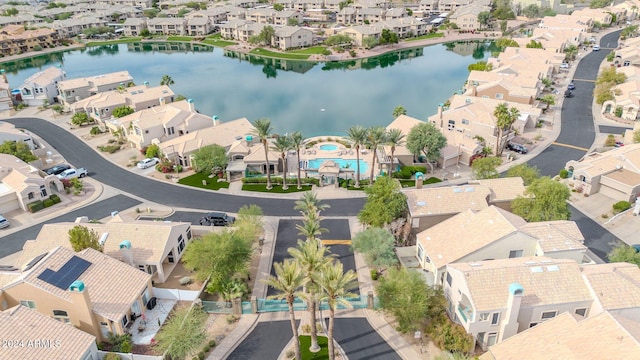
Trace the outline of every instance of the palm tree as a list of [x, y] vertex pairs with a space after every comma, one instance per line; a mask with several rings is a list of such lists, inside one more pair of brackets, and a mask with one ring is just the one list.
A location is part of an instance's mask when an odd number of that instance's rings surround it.
[[393, 170], [394, 154], [397, 146], [402, 146], [405, 142], [404, 140], [405, 136], [400, 129], [393, 128], [388, 131], [386, 135], [386, 144], [391, 146], [391, 162], [389, 170], [389, 177], [391, 177]]
[[295, 210], [299, 210], [303, 216], [312, 211], [315, 212], [320, 212], [331, 207], [329, 204], [320, 204], [316, 192], [308, 191], [303, 194], [302, 198], [296, 201], [294, 208]]
[[160, 85], [165, 85], [169, 86], [174, 84], [175, 83], [173, 79], [168, 75], [163, 75], [161, 80]]
[[352, 270], [344, 272], [342, 263], [338, 261], [334, 261], [325, 266], [320, 272], [316, 273], [316, 281], [322, 291], [320, 300], [326, 300], [328, 304], [330, 313], [328, 333], [328, 340], [329, 360], [335, 359], [335, 354], [333, 337], [335, 313], [336, 308], [340, 305], [350, 308], [351, 304], [345, 299], [351, 297], [357, 296], [349, 291], [358, 287], [357, 278], [357, 274]]
[[544, 95], [540, 100], [542, 102], [546, 104], [546, 106], [545, 111], [547, 111], [549, 109], [550, 105], [555, 105], [555, 96], [551, 94], [546, 94], [548, 95]]
[[283, 136], [278, 136], [271, 146], [271, 150], [279, 152], [282, 160], [283, 170], [283, 182], [282, 189], [286, 191], [288, 188], [287, 179], [286, 177], [288, 168], [287, 155], [288, 151], [292, 149], [292, 144], [291, 140], [288, 135]]
[[356, 151], [357, 160], [356, 165], [356, 178], [355, 187], [358, 188], [360, 187], [360, 152], [360, 148], [365, 144], [367, 137], [367, 129], [359, 125], [349, 128], [348, 133], [348, 137]]
[[407, 113], [406, 109], [401, 105], [394, 107], [394, 109], [392, 115], [394, 119], [395, 119], [401, 115], [406, 115]]
[[295, 355], [297, 360], [301, 360], [301, 354], [295, 315], [293, 304], [298, 291], [306, 283], [302, 269], [296, 261], [292, 259], [286, 259], [281, 263], [275, 263], [273, 264], [276, 275], [275, 277], [271, 275], [266, 282], [267, 284], [280, 292], [280, 294], [272, 296], [269, 298], [281, 299], [285, 299], [288, 305], [292, 331], [293, 333], [295, 348]]
[[300, 151], [304, 141], [305, 140], [301, 132], [297, 131], [290, 135], [291, 140], [292, 148], [296, 150], [297, 158], [297, 188], [298, 190], [302, 189], [301, 182], [301, 178], [300, 155]]
[[298, 235], [302, 235], [308, 240], [316, 240], [317, 236], [328, 231], [327, 229], [320, 226], [320, 222], [322, 218], [317, 210], [315, 211], [309, 211], [304, 213], [302, 225], [298, 224], [297, 223], [296, 227], [299, 231]]
[[506, 102], [498, 105], [494, 110], [493, 114], [496, 119], [496, 125], [498, 132], [496, 143], [496, 156], [501, 157], [504, 147], [505, 143], [503, 140], [505, 133], [509, 131], [511, 127], [520, 114], [518, 109], [514, 107], [509, 109]]
[[367, 143], [371, 148], [373, 153], [373, 157], [371, 170], [370, 175], [370, 183], [372, 184], [374, 180], [374, 173], [376, 162], [377, 155], [377, 151], [378, 147], [386, 141], [386, 132], [385, 128], [380, 126], [376, 126], [371, 128], [368, 130]]
[[271, 121], [266, 118], [260, 118], [255, 120], [253, 124], [255, 129], [251, 133], [259, 138], [262, 144], [264, 149], [266, 165], [267, 183], [266, 189], [268, 190], [272, 189], [269, 158], [268, 155], [269, 151], [268, 146], [268, 138], [270, 137], [273, 130], [271, 126]]
[[304, 296], [307, 301], [307, 309], [309, 313], [309, 317], [311, 328], [311, 341], [310, 352], [317, 352], [320, 348], [317, 341], [317, 330], [316, 326], [317, 320], [316, 311], [317, 305], [317, 294], [320, 290], [315, 281], [315, 275], [331, 262], [332, 255], [328, 254], [327, 248], [321, 246], [317, 239], [309, 239], [306, 241], [299, 240], [297, 248], [289, 248], [288, 253], [292, 256], [302, 269], [306, 281], [305, 294]]

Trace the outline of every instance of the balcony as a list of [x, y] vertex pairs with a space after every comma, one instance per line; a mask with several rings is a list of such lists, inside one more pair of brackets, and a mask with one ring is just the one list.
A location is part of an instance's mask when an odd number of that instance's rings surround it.
[[457, 307], [457, 312], [459, 317], [463, 320], [464, 320], [464, 323], [468, 323], [472, 318], [473, 316], [473, 312], [471, 308], [470, 307], [466, 307], [460, 303], [459, 303]]

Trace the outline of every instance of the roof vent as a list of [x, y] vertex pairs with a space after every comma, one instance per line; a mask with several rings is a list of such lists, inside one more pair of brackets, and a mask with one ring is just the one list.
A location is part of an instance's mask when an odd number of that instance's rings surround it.
[[474, 267], [479, 267], [483, 265], [480, 263], [469, 263], [469, 266]]
[[463, 189], [461, 188], [453, 188], [453, 192], [456, 193], [462, 193], [463, 191]]

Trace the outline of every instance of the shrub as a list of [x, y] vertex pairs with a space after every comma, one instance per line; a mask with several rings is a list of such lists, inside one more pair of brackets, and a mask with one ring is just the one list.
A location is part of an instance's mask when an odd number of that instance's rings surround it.
[[604, 145], [608, 147], [611, 147], [615, 146], [615, 136], [611, 134], [609, 135], [608, 135]]
[[627, 201], [620, 201], [614, 204], [613, 205], [613, 209], [615, 213], [619, 213], [628, 210], [631, 206], [631, 204]]
[[371, 278], [371, 279], [375, 281], [376, 280], [378, 279], [378, 271], [376, 269], [372, 269], [370, 270]]
[[90, 135], [98, 135], [102, 133], [102, 130], [97, 126], [93, 126], [90, 130]]
[[448, 318], [444, 318], [437, 323], [432, 325], [429, 334], [437, 347], [442, 350], [450, 352], [454, 352], [467, 353], [473, 349], [474, 341], [472, 337], [468, 335], [462, 326], [451, 322]]
[[103, 360], [120, 360], [120, 356], [114, 353], [108, 353], [104, 356]]
[[564, 179], [568, 178], [569, 174], [569, 173], [566, 169], [562, 169], [560, 170], [558, 176], [559, 174], [560, 178]]
[[210, 348], [211, 347], [212, 348], [216, 346], [216, 341], [214, 340], [210, 340], [208, 344]]
[[120, 352], [125, 353], [131, 353], [133, 349], [133, 345], [131, 341], [129, 340], [124, 340], [120, 345]]
[[27, 207], [31, 213], [34, 213], [45, 208], [43, 201], [39, 200], [28, 204], [27, 203]]
[[122, 145], [116, 144], [112, 144], [114, 145], [102, 145], [98, 146], [98, 149], [103, 152], [108, 152], [106, 153], [112, 154], [120, 150], [121, 146]]
[[53, 194], [49, 196], [49, 200], [50, 198], [54, 203], [55, 204], [59, 203], [60, 201], [61, 203], [61, 200], [57, 194]]
[[53, 200], [49, 199], [45, 199], [44, 201], [43, 199], [43, 204], [45, 208], [52, 206], [55, 204]]
[[144, 154], [147, 158], [152, 158], [161, 156], [160, 155], [160, 149], [158, 145], [154, 144], [152, 144], [146, 148], [146, 150]]
[[202, 352], [199, 352], [198, 355], [198, 359], [200, 360], [204, 360], [205, 356], [206, 355]]

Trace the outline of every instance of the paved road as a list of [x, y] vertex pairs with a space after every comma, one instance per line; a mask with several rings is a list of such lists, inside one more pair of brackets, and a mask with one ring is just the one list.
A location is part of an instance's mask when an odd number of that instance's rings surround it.
[[569, 205], [571, 213], [571, 217], [570, 220], [575, 221], [580, 230], [585, 237], [584, 245], [588, 247], [592, 252], [603, 260], [608, 262], [607, 255], [616, 244], [620, 243], [620, 240], [599, 224], [579, 211], [573, 206]]
[[293, 336], [290, 321], [275, 321], [271, 322], [259, 322], [254, 329], [245, 340], [241, 342], [238, 346], [227, 358], [227, 360], [258, 360], [277, 359], [282, 351]]
[[337, 318], [335, 321], [335, 332], [334, 336], [347, 355], [350, 360], [400, 360], [401, 358], [380, 336], [370, 325], [365, 318]]
[[[242, 205], [255, 204], [262, 208], [265, 215], [274, 216], [298, 216], [300, 211], [294, 210], [294, 200], [231, 195], [178, 186], [146, 178], [119, 167], [104, 158], [85, 143], [62, 128], [42, 119], [34, 118], [13, 118], [3, 120], [30, 131], [44, 139], [62, 155], [71, 165], [87, 167], [91, 176], [102, 183], [151, 201], [173, 207], [236, 212]], [[345, 199], [325, 200], [331, 207], [322, 213], [326, 216], [355, 216], [364, 204], [364, 198]]]
[[633, 128], [625, 126], [612, 126], [600, 125], [599, 127], [599, 131], [600, 133], [613, 134], [623, 135], [624, 134], [626, 130], [632, 130]]
[[26, 241], [35, 239], [40, 231], [43, 225], [48, 223], [69, 222], [73, 222], [77, 217], [86, 216], [90, 219], [101, 219], [110, 215], [112, 211], [121, 211], [139, 205], [140, 201], [131, 198], [123, 195], [117, 195], [115, 196], [92, 204], [39, 224], [35, 225], [29, 227], [6, 236], [2, 237], [2, 245], [0, 248], [0, 258], [7, 256], [22, 250], [23, 246]]

